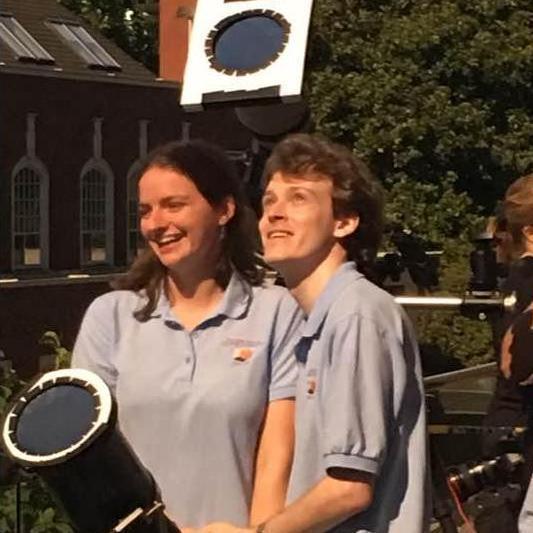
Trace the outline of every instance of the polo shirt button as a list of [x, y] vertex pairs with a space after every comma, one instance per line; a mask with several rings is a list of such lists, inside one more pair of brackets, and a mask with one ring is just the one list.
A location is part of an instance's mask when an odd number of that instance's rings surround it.
[[186, 363], [189, 364], [190, 364], [191, 360], [190, 356], [189, 358], [188, 356], [185, 360]]

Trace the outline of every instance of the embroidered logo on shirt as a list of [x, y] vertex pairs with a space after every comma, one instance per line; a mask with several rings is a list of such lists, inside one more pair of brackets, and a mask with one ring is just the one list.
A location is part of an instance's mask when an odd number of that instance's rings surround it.
[[308, 396], [312, 396], [315, 394], [317, 386], [317, 381], [316, 370], [312, 369], [307, 372], [307, 386], [306, 390]]
[[233, 353], [233, 359], [236, 361], [243, 362], [249, 360], [252, 356], [254, 352], [253, 348], [247, 347], [240, 347], [235, 349]]
[[230, 346], [238, 348], [243, 346], [253, 348], [258, 346], [262, 344], [262, 342], [253, 340], [233, 337], [227, 337], [221, 344], [225, 346]]

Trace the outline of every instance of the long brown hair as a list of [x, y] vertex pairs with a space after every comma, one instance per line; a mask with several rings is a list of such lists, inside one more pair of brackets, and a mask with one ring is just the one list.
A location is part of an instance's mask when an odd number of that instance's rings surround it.
[[[184, 175], [191, 180], [210, 205], [217, 206], [230, 196], [235, 202], [235, 214], [226, 225], [221, 248], [222, 252], [218, 262], [216, 280], [221, 286], [226, 287], [233, 269], [252, 285], [262, 284], [264, 272], [256, 252], [255, 226], [251, 218], [251, 210], [248, 206], [238, 178], [231, 163], [222, 150], [215, 146], [200, 140], [186, 142], [170, 142], [151, 151], [143, 162], [139, 173], [141, 177], [148, 169], [156, 167], [170, 169]], [[113, 281], [112, 288], [139, 292], [143, 290], [147, 298], [147, 303], [133, 315], [140, 321], [148, 320], [156, 307], [163, 285], [167, 270], [151, 249], [147, 248], [139, 254], [127, 273]]]
[[277, 172], [305, 176], [316, 174], [332, 179], [333, 189], [332, 199], [334, 216], [357, 214], [359, 218], [359, 226], [355, 232], [344, 238], [341, 242], [347, 253], [348, 259], [357, 261], [359, 268], [369, 263], [377, 252], [382, 236], [384, 220], [383, 216], [384, 198], [383, 188], [379, 182], [372, 174], [366, 164], [345, 147], [315, 135], [303, 134], [295, 134], [287, 137], [276, 145], [265, 166], [264, 177], [266, 183]]

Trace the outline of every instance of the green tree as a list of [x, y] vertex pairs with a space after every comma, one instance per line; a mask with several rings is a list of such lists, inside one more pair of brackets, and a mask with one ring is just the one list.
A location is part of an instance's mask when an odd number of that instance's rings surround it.
[[[317, 0], [314, 12], [306, 73], [306, 91], [317, 129], [362, 154], [385, 184], [389, 192], [388, 217], [426, 239], [442, 243], [445, 252], [441, 272], [442, 292], [458, 294], [464, 291], [469, 274], [468, 257], [472, 232], [480, 227], [480, 213], [490, 211], [511, 180], [533, 168], [533, 43], [531, 39], [533, 8], [529, 0], [386, 0], [378, 2], [367, 0]], [[486, 360], [491, 354], [489, 327], [451, 313], [426, 313], [416, 315], [421, 341], [467, 364]]]
[[71, 351], [62, 346], [59, 335], [53, 331], [46, 331], [39, 340], [39, 344], [45, 351], [49, 355], [53, 356], [54, 364], [54, 369], [70, 368], [71, 359], [72, 355]]
[[513, 178], [533, 168], [533, 79], [531, 75], [533, 67], [533, 8], [528, 0], [401, 0], [376, 2], [360, 0], [317, 0], [314, 16], [307, 75], [307, 92], [317, 127], [329, 136], [339, 140], [366, 156], [380, 176], [389, 183], [405, 177], [416, 182], [440, 183], [448, 173], [457, 175], [456, 188], [467, 192], [476, 203], [490, 208]]
[[[2, 455], [0, 449], [0, 471], [2, 475], [0, 482], [0, 532], [16, 531], [16, 481], [20, 481], [20, 502], [22, 523], [25, 531], [36, 533], [73, 533], [73, 528], [41, 479], [34, 475], [26, 473], [11, 466]], [[0, 421], [7, 407], [24, 385], [15, 372], [2, 364], [0, 368]], [[65, 365], [71, 354], [62, 347], [56, 334], [48, 331], [41, 337], [41, 344], [49, 347], [55, 356], [55, 367], [59, 368]]]
[[158, 67], [158, 41], [157, 18], [158, 0], [57, 0], [63, 5], [75, 13], [82, 16], [92, 25], [97, 28], [107, 37], [113, 41], [131, 56], [139, 61], [156, 74]]

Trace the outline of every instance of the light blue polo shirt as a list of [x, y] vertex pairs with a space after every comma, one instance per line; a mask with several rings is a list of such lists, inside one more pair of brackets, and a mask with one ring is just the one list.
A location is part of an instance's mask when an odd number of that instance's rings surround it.
[[95, 371], [109, 384], [117, 398], [119, 423], [122, 431], [146, 467], [151, 471], [159, 486], [169, 514], [179, 525], [199, 527], [213, 521], [229, 521], [244, 527], [248, 522], [253, 480], [254, 460], [259, 432], [267, 403], [274, 400], [294, 397], [297, 371], [293, 350], [302, 316], [295, 302], [286, 290], [278, 287], [252, 287], [234, 273], [217, 310], [191, 332], [186, 331], [172, 312], [167, 297], [162, 296], [152, 317], [142, 324], [132, 316], [145, 300], [133, 291], [115, 291], [97, 298], [86, 312], [74, 350], [73, 365]]
[[374, 499], [370, 508], [331, 530], [336, 532], [419, 533], [427, 531], [430, 512], [426, 441], [425, 408], [420, 362], [415, 337], [407, 317], [391, 296], [368, 281], [355, 268], [354, 263], [345, 263], [334, 275], [315, 304], [303, 329], [303, 336], [296, 347], [299, 369], [296, 404], [296, 448], [288, 495], [289, 503], [301, 496], [336, 467], [364, 471], [375, 475]]

